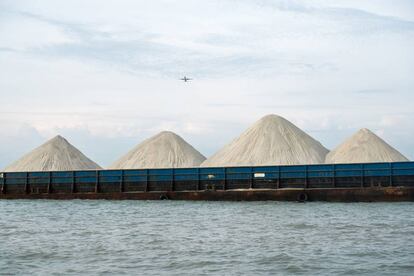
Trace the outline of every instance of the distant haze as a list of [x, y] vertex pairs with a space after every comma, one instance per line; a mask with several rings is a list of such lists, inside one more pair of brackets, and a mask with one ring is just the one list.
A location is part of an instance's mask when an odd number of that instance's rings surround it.
[[[160, 1], [80, 1], [34, 1], [2, 0], [0, 6], [0, 169], [59, 133], [89, 158], [105, 168], [138, 143], [164, 130], [174, 131], [207, 158], [238, 136], [248, 127], [266, 114], [278, 114], [295, 124], [328, 149], [334, 148], [361, 128], [368, 128], [409, 159], [414, 159], [414, 77], [414, 2], [410, 0], [311, 0], [307, 1], [283, 0], [268, 1], [264, 0]], [[185, 75], [195, 80], [185, 83], [179, 80]]]

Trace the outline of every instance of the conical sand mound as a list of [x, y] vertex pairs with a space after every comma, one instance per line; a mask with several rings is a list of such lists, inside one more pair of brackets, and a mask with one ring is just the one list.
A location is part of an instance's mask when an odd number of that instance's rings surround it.
[[200, 165], [204, 167], [221, 166], [250, 166], [265, 165], [308, 164], [323, 163], [328, 150], [318, 142], [294, 125], [282, 117], [275, 115], [267, 115], [258, 121], [237, 138], [216, 153]]
[[149, 168], [168, 168], [191, 167], [199, 166], [206, 158], [189, 144], [179, 136], [172, 132], [164, 131], [144, 141], [135, 147], [125, 155], [111, 165], [111, 168], [118, 169]]
[[368, 129], [361, 129], [343, 143], [329, 153], [326, 157], [326, 163], [357, 163], [380, 162], [385, 162], [408, 161], [408, 159]]
[[25, 155], [21, 158], [5, 168], [5, 171], [53, 171], [76, 170], [101, 169], [101, 167], [88, 158], [65, 139], [58, 135], [32, 151]]

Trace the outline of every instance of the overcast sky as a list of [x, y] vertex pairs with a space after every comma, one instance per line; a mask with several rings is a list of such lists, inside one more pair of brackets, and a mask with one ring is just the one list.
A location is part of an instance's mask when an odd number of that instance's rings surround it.
[[[272, 113], [283, 116], [304, 130], [327, 147], [332, 149], [363, 126], [371, 129], [410, 159], [414, 157], [414, 0], [346, 0], [268, 1], [264, 0], [160, 1], [104, 1], [100, 0], [42, 1], [0, 0], [0, 169], [55, 135], [60, 134], [97, 163], [106, 166], [144, 139], [162, 130], [173, 130], [208, 157], [264, 115]], [[186, 84], [178, 80], [185, 74], [195, 80]]]

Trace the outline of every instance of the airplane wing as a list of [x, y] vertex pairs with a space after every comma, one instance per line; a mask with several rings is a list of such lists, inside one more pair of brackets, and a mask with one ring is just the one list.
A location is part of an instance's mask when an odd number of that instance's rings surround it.
[[186, 82], [193, 79], [185, 77], [180, 79], [181, 80], [182, 80]]

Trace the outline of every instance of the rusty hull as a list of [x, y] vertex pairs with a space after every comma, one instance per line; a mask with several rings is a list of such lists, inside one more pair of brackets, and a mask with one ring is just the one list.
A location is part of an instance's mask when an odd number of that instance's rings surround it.
[[414, 187], [373, 187], [369, 188], [330, 188], [308, 189], [296, 189], [292, 188], [280, 189], [259, 189], [225, 190], [184, 191], [150, 192], [131, 192], [99, 193], [66, 193], [12, 194], [0, 194], [0, 199], [52, 199], [59, 200], [82, 199], [96, 200], [100, 199], [113, 200], [159, 200], [163, 199], [176, 200], [194, 200], [217, 201], [300, 201], [354, 202], [385, 202], [414, 201]]

